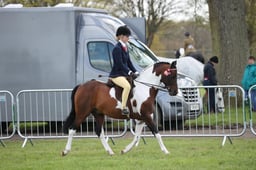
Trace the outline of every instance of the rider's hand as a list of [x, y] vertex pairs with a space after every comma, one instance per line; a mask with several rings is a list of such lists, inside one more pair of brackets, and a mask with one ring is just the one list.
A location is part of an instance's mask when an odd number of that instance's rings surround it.
[[137, 72], [131, 74], [132, 78], [135, 79], [139, 76], [139, 72], [135, 71]]

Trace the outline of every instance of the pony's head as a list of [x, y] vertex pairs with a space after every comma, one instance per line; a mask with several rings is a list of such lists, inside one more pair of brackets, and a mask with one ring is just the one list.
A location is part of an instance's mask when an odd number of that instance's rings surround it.
[[161, 80], [160, 78], [161, 83], [163, 83], [171, 96], [173, 96], [177, 94], [178, 92], [177, 80], [177, 76], [176, 61], [175, 61], [171, 63], [171, 64], [167, 62], [160, 62], [155, 64], [153, 70], [153, 72], [155, 72], [157, 76], [160, 75], [161, 75]]

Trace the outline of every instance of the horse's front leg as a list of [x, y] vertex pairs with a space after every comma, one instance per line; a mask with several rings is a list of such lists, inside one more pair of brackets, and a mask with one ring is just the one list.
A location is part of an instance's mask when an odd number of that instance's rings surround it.
[[76, 130], [70, 129], [69, 130], [68, 140], [66, 145], [65, 150], [62, 151], [62, 156], [64, 156], [68, 154], [71, 150], [72, 141], [73, 137], [76, 132]]
[[169, 154], [169, 152], [166, 148], [162, 140], [162, 138], [158, 131], [157, 127], [153, 121], [152, 117], [150, 116], [148, 116], [146, 120], [146, 123], [147, 125], [155, 136], [159, 144], [161, 149], [165, 154]]
[[101, 142], [106, 151], [110, 154], [108, 155], [114, 155], [114, 153], [107, 142], [106, 138], [105, 137], [103, 128], [101, 129], [100, 138]]
[[156, 133], [155, 136], [159, 144], [161, 149], [165, 154], [169, 154], [169, 152], [166, 148], [163, 142], [160, 134], [158, 133]]
[[134, 146], [138, 146], [138, 145], [140, 138], [142, 130], [145, 124], [145, 123], [141, 121], [136, 121], [138, 122], [134, 121], [136, 122], [135, 129], [135, 134], [132, 142], [128, 145], [121, 151], [122, 154], [126, 153], [131, 150]]

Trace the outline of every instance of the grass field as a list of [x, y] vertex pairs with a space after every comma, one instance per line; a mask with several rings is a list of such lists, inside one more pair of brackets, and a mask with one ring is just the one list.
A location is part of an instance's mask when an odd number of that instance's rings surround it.
[[[169, 155], [165, 155], [161, 150], [157, 142], [154, 138], [146, 138], [146, 145], [141, 141], [140, 145], [125, 155], [121, 155], [120, 152], [133, 138], [128, 135], [122, 138], [114, 139], [116, 146], [109, 141], [111, 147], [116, 154], [110, 157], [104, 150], [99, 139], [74, 139], [71, 152], [65, 157], [61, 157], [61, 152], [64, 148], [66, 143], [66, 139], [58, 139], [33, 140], [34, 147], [28, 142], [25, 148], [21, 148], [23, 141], [19, 138], [14, 138], [10, 140], [3, 140], [7, 147], [0, 146], [0, 170], [48, 170], [122, 170], [193, 170], [256, 170], [256, 136], [248, 135], [248, 131], [244, 136], [240, 137], [232, 138], [233, 144], [229, 144], [228, 139], [224, 147], [221, 146], [222, 142], [222, 138], [208, 137], [175, 137], [163, 138], [165, 144], [170, 153]], [[229, 114], [224, 114], [223, 118], [221, 113], [217, 115], [211, 114], [204, 114], [196, 120], [191, 120], [190, 126], [207, 124], [216, 125], [228, 124], [231, 122], [243, 123], [243, 114], [229, 117]], [[246, 117], [249, 118], [248, 111]], [[256, 119], [254, 121], [256, 125]]]
[[233, 138], [233, 144], [226, 142], [225, 146], [221, 147], [222, 138], [163, 138], [164, 142], [170, 154], [166, 155], [161, 152], [159, 146], [154, 138], [146, 138], [146, 145], [141, 141], [140, 145], [125, 155], [121, 155], [120, 151], [131, 141], [132, 137], [127, 137], [116, 139], [114, 139], [116, 145], [109, 143], [116, 155], [112, 156], [107, 155], [102, 146], [99, 139], [74, 139], [72, 151], [67, 156], [63, 157], [60, 154], [66, 144], [66, 140], [62, 139], [44, 140], [33, 140], [34, 146], [33, 146], [28, 143], [25, 148], [21, 148], [23, 141], [18, 139], [6, 140], [4, 142], [8, 147], [0, 147], [0, 156], [1, 160], [0, 165], [0, 169], [11, 170], [13, 169], [18, 170], [22, 169], [27, 170], [41, 169], [50, 170], [52, 169], [57, 170], [68, 169], [77, 170], [89, 170], [93, 169], [98, 170], [113, 170], [117, 169], [146, 170], [215, 170], [223, 169], [228, 170], [247, 170], [256, 168], [256, 137], [252, 136], [253, 137], [246, 137]]

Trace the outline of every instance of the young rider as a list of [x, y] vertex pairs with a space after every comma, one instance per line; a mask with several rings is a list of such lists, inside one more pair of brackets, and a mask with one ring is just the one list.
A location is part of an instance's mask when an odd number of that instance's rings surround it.
[[116, 30], [116, 35], [118, 42], [115, 46], [112, 52], [113, 60], [113, 67], [111, 71], [109, 76], [114, 83], [119, 86], [123, 88], [122, 97], [122, 114], [127, 115], [129, 114], [129, 110], [126, 105], [127, 105], [128, 96], [131, 88], [130, 84], [125, 77], [133, 75], [138, 76], [139, 73], [137, 72], [130, 59], [129, 52], [128, 53], [127, 43], [131, 34], [131, 32], [127, 26], [121, 26]]

